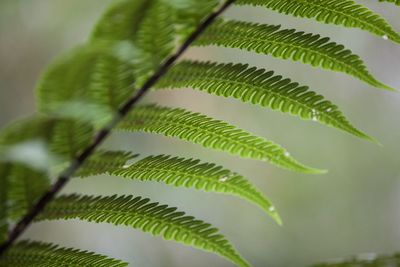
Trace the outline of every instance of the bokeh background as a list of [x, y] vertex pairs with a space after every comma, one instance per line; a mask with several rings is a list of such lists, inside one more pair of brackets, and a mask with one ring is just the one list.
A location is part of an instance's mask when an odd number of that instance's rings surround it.
[[[337, 103], [354, 124], [382, 142], [382, 147], [360, 140], [336, 130], [311, 122], [305, 122], [284, 114], [189, 90], [152, 93], [147, 99], [166, 105], [183, 107], [202, 112], [227, 121], [284, 145], [300, 160], [313, 166], [330, 169], [327, 175], [317, 176], [292, 173], [264, 163], [241, 159], [176, 140], [154, 135], [132, 134], [114, 135], [106, 146], [130, 150], [145, 155], [165, 153], [187, 157], [196, 157], [206, 161], [215, 162], [246, 175], [275, 203], [284, 221], [281, 228], [256, 207], [233, 197], [173, 188], [161, 184], [126, 181], [117, 178], [99, 177], [71, 182], [65, 192], [109, 195], [114, 193], [139, 195], [172, 205], [218, 226], [254, 266], [270, 266], [274, 267], [305, 266], [318, 261], [362, 253], [368, 258], [371, 252], [390, 253], [400, 250], [400, 94], [376, 90], [355, 79], [342, 74], [319, 70], [300, 64], [235, 50], [209, 48], [191, 50], [185, 56], [204, 60], [209, 59], [227, 62], [247, 62], [253, 65], [272, 70], [305, 84]], [[96, 19], [111, 0], [0, 0], [0, 128], [17, 118], [32, 114], [35, 109], [34, 86], [43, 69], [57, 54], [85, 41]], [[26, 233], [26, 237], [94, 251], [132, 262], [132, 266], [154, 267], [215, 266], [226, 267], [232, 265], [217, 256], [157, 238], [128, 228], [69, 221], [37, 224]], [[260, 8], [231, 8], [226, 17], [276, 24], [322, 34], [346, 45], [362, 57], [375, 77], [400, 90], [400, 46], [356, 29], [348, 29], [285, 16]], [[400, 30], [400, 8], [373, 0], [359, 1], [384, 15], [396, 29]]]

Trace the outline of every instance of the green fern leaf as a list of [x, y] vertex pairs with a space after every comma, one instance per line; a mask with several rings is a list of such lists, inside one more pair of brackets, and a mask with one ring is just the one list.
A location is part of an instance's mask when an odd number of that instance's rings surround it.
[[181, 42], [190, 35], [204, 18], [214, 10], [221, 2], [220, 0], [204, 0], [200, 1], [196, 0], [161, 0], [168, 4], [170, 8], [170, 14], [176, 16], [176, 30], [178, 35], [177, 38], [179, 38]]
[[400, 6], [400, 0], [379, 0], [379, 2], [387, 2], [397, 4], [395, 5]]
[[5, 127], [0, 131], [0, 146], [9, 146], [33, 139], [47, 139], [49, 133], [54, 126], [55, 120], [35, 116], [18, 120], [11, 123]]
[[167, 57], [169, 55], [173, 52], [175, 45], [175, 38], [176, 34], [175, 29], [175, 17], [171, 13], [171, 8], [166, 1], [162, 0], [157, 1], [153, 0], [151, 6], [148, 10], [141, 24], [141, 26], [137, 33], [136, 39], [134, 43], [141, 53], [142, 57], [141, 61], [135, 64], [136, 69], [139, 69], [141, 73], [136, 72], [138, 77], [142, 77], [142, 83], [154, 72]]
[[24, 215], [28, 210], [49, 187], [50, 183], [48, 177], [44, 173], [36, 171], [26, 167], [17, 165], [13, 165], [9, 173], [9, 190], [8, 190], [10, 205], [10, 217], [17, 219]]
[[98, 151], [86, 161], [80, 169], [75, 175], [77, 177], [86, 177], [109, 173], [113, 172], [118, 170], [127, 164], [129, 160], [131, 160], [139, 155], [133, 155], [129, 152], [115, 151]]
[[332, 127], [340, 129], [361, 138], [374, 141], [373, 139], [357, 129], [348, 121], [336, 105], [326, 100], [321, 96], [309, 90], [307, 86], [302, 86], [294, 82], [279, 75], [275, 75], [272, 71], [267, 72], [263, 69], [251, 68], [244, 64], [223, 64], [204, 62], [183, 61], [175, 66], [157, 85], [157, 88], [182, 88], [191, 87], [212, 94], [220, 96], [237, 98], [243, 102], [247, 102], [276, 110], [296, 116], [308, 120], [314, 120]]
[[119, 0], [114, 2], [109, 9], [105, 12], [96, 25], [91, 37], [91, 42], [104, 41], [108, 41], [112, 42], [125, 40], [129, 40], [133, 41], [136, 36], [136, 34], [140, 27], [140, 24], [145, 16], [148, 9], [151, 6], [152, 0], [138, 0], [134, 1], [128, 0]]
[[93, 128], [86, 124], [70, 120], [66, 121], [57, 121], [52, 130], [51, 135], [51, 140], [50, 142], [51, 150], [58, 155], [64, 155], [69, 156], [70, 159], [74, 159], [79, 152], [83, 149], [91, 142], [93, 134]]
[[202, 190], [209, 192], [217, 192], [229, 194], [241, 197], [261, 207], [265, 212], [273, 217], [278, 224], [282, 223], [280, 218], [274, 207], [266, 197], [261, 193], [246, 179], [242, 176], [214, 164], [206, 163], [202, 163], [198, 160], [181, 158], [163, 155], [147, 157], [132, 164], [127, 162], [139, 155], [133, 155], [129, 152], [115, 151], [99, 151], [90, 158], [75, 175], [77, 177], [85, 177], [103, 174], [145, 181], [153, 181], [162, 182], [169, 185], [180, 186]]
[[112, 259], [102, 255], [96, 254], [92, 252], [82, 251], [76, 249], [66, 248], [61, 248], [52, 244], [36, 242], [22, 241], [12, 246], [0, 259], [0, 267], [7, 267], [11, 266], [16, 267], [57, 267], [61, 266], [76, 267], [121, 267], [128, 266], [128, 264], [118, 260]]
[[[93, 126], [97, 130], [102, 128], [111, 120], [114, 113], [108, 106], [100, 104], [86, 102], [76, 101], [69, 101], [65, 102], [61, 102], [53, 105], [53, 107], [48, 109], [48, 116], [52, 118], [63, 120], [67, 120], [79, 122], [87, 124]], [[106, 99], [106, 97], [102, 99]]]
[[126, 225], [157, 236], [161, 236], [168, 240], [172, 240], [217, 254], [231, 261], [239, 266], [250, 266], [236, 251], [231, 245], [218, 231], [209, 224], [202, 221], [198, 220], [191, 216], [185, 216], [185, 213], [176, 211], [176, 208], [171, 208], [166, 205], [160, 205], [157, 203], [150, 203], [150, 200], [139, 197], [124, 196], [98, 197], [70, 195], [59, 197], [46, 208], [43, 213], [38, 216], [37, 220], [80, 219], [98, 223], [105, 222], [117, 225]]
[[11, 219], [18, 219], [27, 212], [27, 211], [49, 187], [49, 181], [47, 175], [40, 171], [35, 170], [23, 165], [15, 163], [0, 163], [0, 241], [4, 239], [7, 233], [8, 225], [8, 221]]
[[131, 59], [134, 66], [132, 73], [134, 73], [139, 86], [161, 63], [173, 50], [175, 46], [175, 29], [176, 19], [167, 1], [161, 0], [133, 1], [129, 0], [119, 1], [111, 7], [99, 21], [92, 36], [92, 43], [104, 42], [108, 42], [112, 44], [117, 44], [117, 48], [121, 54], [131, 54]]
[[2, 242], [6, 239], [8, 232], [8, 228], [9, 208], [9, 178], [8, 180], [9, 174], [9, 164], [0, 164], [0, 242]]
[[200, 160], [186, 159], [162, 155], [157, 156], [150, 156], [131, 165], [107, 172], [111, 175], [144, 181], [153, 181], [162, 182], [169, 185], [173, 185], [178, 187], [183, 186], [189, 188], [193, 188], [210, 192], [214, 192], [230, 194], [243, 198], [259, 206], [279, 224], [282, 223], [280, 218], [274, 207], [266, 197], [261, 193], [244, 177], [214, 164], [206, 163], [200, 163]]
[[271, 142], [259, 137], [254, 136], [244, 131], [222, 121], [215, 120], [198, 113], [194, 113], [181, 109], [176, 109], [151, 105], [139, 106], [125, 119], [120, 124], [116, 129], [127, 131], [142, 131], [152, 133], [156, 133], [178, 138], [201, 145], [205, 147], [228, 152], [242, 157], [265, 161], [268, 161], [280, 167], [295, 171], [307, 173], [323, 173], [324, 171], [311, 168], [301, 164], [291, 157], [289, 153], [281, 147]]
[[290, 59], [294, 61], [299, 61], [317, 67], [349, 74], [369, 84], [378, 88], [394, 91], [394, 89], [376, 80], [367, 70], [363, 62], [358, 56], [353, 54], [343, 46], [329, 41], [329, 38], [323, 38], [319, 35], [314, 35], [309, 33], [299, 32], [293, 29], [280, 29], [280, 25], [266, 25], [237, 21], [229, 21], [219, 20], [206, 30], [206, 32], [197, 40], [196, 45], [200, 46], [213, 45], [243, 49], [284, 59]]
[[[90, 100], [97, 104], [111, 108], [113, 110], [117, 110], [124, 101], [131, 95], [134, 90], [134, 84], [135, 80], [133, 70], [132, 72], [133, 65], [128, 62], [121, 56], [111, 54], [107, 54], [107, 52], [100, 52], [100, 54], [94, 55], [93, 54], [95, 62], [91, 64], [93, 68], [89, 74], [92, 78], [89, 85], [88, 89], [86, 89], [90, 95]], [[79, 66], [71, 64], [70, 67], [80, 68]]]
[[344, 260], [341, 262], [337, 261], [333, 261], [329, 263], [321, 263], [312, 266], [315, 267], [391, 267], [400, 266], [400, 254], [399, 253], [392, 255], [373, 255], [371, 260], [371, 255], [368, 255], [368, 259], [365, 259], [362, 255], [358, 256], [348, 259]]
[[52, 115], [54, 112], [54, 108], [66, 102], [84, 102], [98, 104], [116, 110], [121, 104], [134, 90], [134, 80], [132, 66], [128, 61], [122, 60], [120, 55], [113, 51], [114, 47], [109, 47], [104, 44], [98, 44], [79, 47], [67, 53], [59, 58], [53, 63], [49, 67], [40, 80], [37, 87], [37, 99], [40, 112]]
[[19, 120], [10, 124], [0, 132], [0, 146], [9, 146], [34, 140], [41, 140], [48, 144], [50, 151], [56, 155], [64, 158], [67, 157], [71, 159], [88, 144], [90, 143], [93, 135], [93, 128], [87, 124], [71, 120], [62, 120], [50, 118], [42, 116], [35, 116], [28, 118]]
[[[364, 6], [359, 4], [352, 0], [280, 0], [238, 0], [235, 4], [242, 5], [262, 6], [286, 15], [290, 14], [296, 17], [309, 18], [313, 18], [317, 21], [328, 24], [332, 24], [355, 28], [359, 28], [384, 38], [388, 38], [400, 44], [400, 36], [383, 17]], [[390, 1], [394, 2], [397, 0], [392, 0]]]

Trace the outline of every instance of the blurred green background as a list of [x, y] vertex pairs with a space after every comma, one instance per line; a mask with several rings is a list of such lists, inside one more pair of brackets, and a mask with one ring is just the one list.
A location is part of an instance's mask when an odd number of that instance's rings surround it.
[[[106, 146], [129, 150], [146, 155], [164, 153], [200, 159], [221, 164], [248, 177], [272, 199], [283, 217], [284, 225], [279, 227], [258, 208], [233, 197], [173, 188], [161, 184], [126, 181], [117, 178], [99, 177], [83, 180], [74, 180], [65, 191], [109, 195], [114, 193], [139, 195], [172, 205], [218, 226], [254, 266], [270, 266], [274, 267], [305, 266], [314, 262], [362, 253], [391, 253], [400, 250], [400, 122], [400, 95], [374, 89], [355, 79], [342, 74], [314, 69], [304, 65], [234, 50], [211, 48], [207, 49], [193, 49], [185, 56], [197, 59], [242, 62], [272, 70], [305, 84], [338, 104], [354, 124], [382, 142], [382, 148], [313, 122], [305, 122], [290, 116], [189, 90], [152, 93], [147, 99], [166, 105], [184, 107], [223, 119], [281, 144], [287, 148], [300, 160], [313, 166], [330, 169], [329, 174], [320, 176], [305, 175], [288, 172], [264, 163], [241, 159], [161, 136], [137, 134], [119, 134], [112, 137]], [[43, 69], [57, 54], [85, 41], [94, 22], [111, 0], [0, 0], [0, 127], [17, 118], [34, 113], [35, 107], [34, 86]], [[132, 262], [132, 266], [154, 267], [165, 266], [232, 266], [228, 262], [216, 256], [142, 233], [128, 228], [69, 221], [37, 224], [28, 231], [25, 237], [91, 250]], [[336, 41], [345, 44], [363, 58], [375, 77], [400, 90], [400, 46], [356, 29], [347, 29], [284, 16], [259, 8], [244, 8], [232, 8], [226, 15], [232, 18], [283, 25], [332, 37]], [[400, 30], [400, 8], [373, 0], [360, 2], [385, 16], [396, 29]]]

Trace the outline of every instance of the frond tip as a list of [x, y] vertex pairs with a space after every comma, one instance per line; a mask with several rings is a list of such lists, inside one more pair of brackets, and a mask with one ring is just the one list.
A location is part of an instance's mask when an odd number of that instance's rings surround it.
[[324, 38], [317, 34], [306, 33], [292, 29], [281, 29], [281, 25], [267, 25], [231, 20], [219, 20], [209, 27], [203, 35], [194, 43], [199, 46], [215, 45], [246, 50], [279, 58], [300, 61], [305, 64], [333, 71], [342, 72], [355, 77], [375, 87], [391, 91], [396, 91], [396, 90], [382, 83], [370, 74], [360, 57], [354, 54], [343, 46], [334, 42], [330, 42], [330, 38]]
[[157, 88], [182, 88], [191, 87], [195, 89], [219, 96], [235, 98], [243, 102], [249, 103], [266, 107], [296, 116], [306, 120], [313, 120], [344, 131], [364, 139], [375, 142], [375, 140], [359, 130], [352, 125], [334, 103], [327, 100], [322, 96], [310, 90], [307, 86], [303, 86], [279, 75], [274, 75], [274, 71], [267, 71], [254, 67], [250, 67], [246, 64], [229, 64], [208, 62], [184, 61], [174, 66], [170, 72], [165, 75], [161, 81], [157, 84]]
[[[328, 1], [314, 0], [238, 0], [235, 4], [244, 5], [262, 6], [280, 13], [289, 14], [295, 17], [312, 18], [319, 22], [344, 26], [346, 27], [357, 28], [364, 30], [381, 37], [385, 36], [395, 42], [400, 43], [400, 36], [383, 17], [364, 6], [359, 4], [352, 0], [332, 0]], [[384, 0], [390, 2], [397, 2], [400, 6], [400, 0]]]
[[68, 195], [60, 197], [51, 202], [44, 212], [38, 216], [37, 221], [49, 220], [70, 219], [79, 219], [98, 223], [105, 222], [116, 225], [125, 225], [157, 236], [161, 236], [168, 240], [172, 240], [217, 254], [231, 261], [239, 266], [246, 267], [250, 266], [236, 251], [223, 235], [219, 234], [217, 229], [206, 223], [191, 216], [186, 216], [184, 212], [179, 212], [176, 208], [172, 208], [158, 203], [150, 203], [150, 200], [139, 197], [125, 196], [96, 197], [88, 196]]
[[300, 163], [296, 160], [284, 149], [280, 146], [272, 142], [253, 135], [235, 127], [225, 122], [213, 119], [201, 114], [192, 112], [177, 108], [170, 108], [153, 105], [143, 105], [138, 107], [132, 112], [118, 125], [117, 130], [130, 131], [141, 131], [162, 134], [166, 136], [174, 137], [217, 150], [223, 151], [246, 158], [270, 162], [282, 168], [299, 172], [315, 174], [325, 173], [326, 171], [308, 167]]
[[153, 181], [162, 182], [169, 185], [179, 186], [212, 192], [224, 193], [237, 196], [247, 200], [259, 206], [279, 224], [282, 224], [281, 218], [269, 200], [250, 183], [247, 179], [240, 175], [216, 165], [208, 163], [202, 163], [198, 160], [174, 157], [163, 155], [157, 156], [149, 156], [131, 165], [108, 172], [111, 175], [144, 181]]
[[76, 249], [66, 248], [61, 248], [55, 245], [51, 244], [36, 242], [22, 241], [12, 246], [0, 259], [0, 267], [28, 267], [58, 267], [62, 266], [77, 267], [124, 267], [129, 265], [121, 261], [109, 258], [105, 256], [85, 251], [81, 251]]

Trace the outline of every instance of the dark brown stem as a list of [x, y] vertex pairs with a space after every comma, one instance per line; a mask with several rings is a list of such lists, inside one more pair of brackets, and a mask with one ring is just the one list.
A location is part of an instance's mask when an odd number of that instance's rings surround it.
[[122, 106], [115, 115], [108, 125], [98, 132], [93, 142], [80, 153], [67, 169], [59, 176], [54, 184], [48, 190], [16, 225], [11, 231], [7, 239], [0, 247], [0, 255], [6, 251], [24, 232], [34, 220], [65, 186], [68, 183], [72, 176], [82, 165], [89, 158], [111, 133], [111, 131], [135, 106], [139, 101], [158, 81], [173, 65], [197, 38], [230, 6], [236, 1], [234, 0], [227, 0], [224, 4], [206, 18], [186, 40], [173, 55], [168, 58], [137, 92], [136, 94], [125, 103]]

